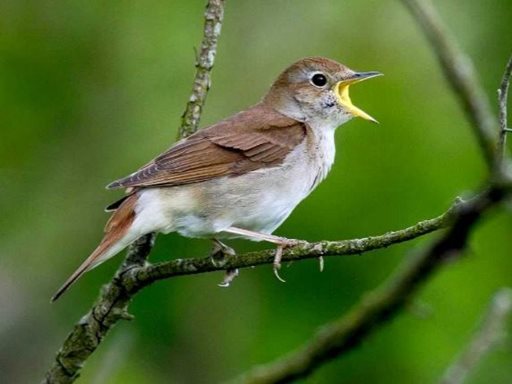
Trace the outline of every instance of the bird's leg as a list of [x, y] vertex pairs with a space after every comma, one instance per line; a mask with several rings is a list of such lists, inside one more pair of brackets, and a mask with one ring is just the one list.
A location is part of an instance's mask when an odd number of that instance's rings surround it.
[[301, 241], [293, 239], [289, 239], [269, 234], [266, 234], [235, 227], [230, 227], [224, 230], [226, 232], [243, 236], [249, 238], [262, 241], [266, 241], [277, 245], [273, 263], [273, 268], [276, 278], [282, 282], [285, 282], [285, 280], [281, 278], [278, 272], [281, 267], [281, 262], [283, 251], [284, 249], [301, 243]]
[[[212, 239], [214, 245], [210, 258], [211, 256], [212, 263], [216, 266], [221, 266], [226, 263], [227, 259], [230, 257], [235, 256], [235, 251], [230, 247], [216, 239]], [[240, 271], [237, 268], [233, 269], [227, 269], [224, 277], [222, 282], [218, 284], [221, 287], [229, 287], [230, 283], [237, 277]]]
[[227, 260], [230, 256], [234, 256], [236, 254], [234, 250], [230, 247], [220, 241], [216, 239], [212, 239], [213, 247], [212, 251], [210, 255], [212, 262], [216, 267], [220, 267], [224, 265]]
[[235, 269], [227, 269], [225, 273], [224, 277], [221, 283], [218, 284], [219, 287], [225, 288], [229, 287], [231, 283], [239, 274], [239, 269], [237, 268], [233, 268]]

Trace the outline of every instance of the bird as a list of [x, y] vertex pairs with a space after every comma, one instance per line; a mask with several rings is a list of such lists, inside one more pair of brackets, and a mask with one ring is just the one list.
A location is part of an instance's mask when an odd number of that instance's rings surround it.
[[349, 86], [383, 74], [377, 71], [357, 72], [342, 64], [324, 57], [306, 57], [292, 64], [279, 75], [261, 101], [249, 108], [178, 141], [167, 150], [133, 173], [109, 184], [106, 189], [125, 189], [126, 195], [105, 209], [113, 212], [105, 227], [103, 239], [92, 253], [65, 282], [52, 297], [52, 301], [56, 300], [86, 272], [114, 256], [140, 237], [153, 232], [167, 233], [176, 232], [185, 237], [213, 239], [217, 250], [230, 254], [231, 249], [220, 240], [239, 237], [255, 241], [267, 241], [277, 246], [274, 262], [274, 270], [277, 276], [283, 249], [296, 244], [297, 240], [289, 239], [272, 234], [286, 219], [300, 202], [308, 196], [327, 175], [335, 159], [335, 145], [334, 134], [336, 129], [356, 116], [377, 123], [375, 119], [352, 103], [349, 93]]

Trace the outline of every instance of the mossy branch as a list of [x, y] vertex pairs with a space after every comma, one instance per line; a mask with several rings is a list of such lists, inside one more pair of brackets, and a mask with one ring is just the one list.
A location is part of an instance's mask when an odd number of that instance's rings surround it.
[[[465, 203], [458, 199], [445, 213], [434, 218], [421, 221], [414, 225], [397, 231], [393, 231], [380, 235], [348, 240], [336, 241], [304, 242], [283, 251], [282, 261], [297, 261], [328, 256], [338, 256], [357, 255], [411, 240], [448, 226], [460, 206]], [[211, 257], [179, 259], [133, 268], [126, 272], [123, 277], [123, 285], [132, 293], [156, 281], [176, 276], [189, 275], [222, 270], [230, 270], [251, 267], [264, 264], [272, 264], [275, 256], [275, 250], [271, 249], [231, 256], [221, 263], [213, 261]]]
[[[512, 72], [512, 55], [509, 59], [504, 72], [500, 86], [498, 90], [499, 118], [499, 136], [497, 148], [497, 166], [508, 166], [504, 161], [504, 157], [506, 154], [506, 139], [508, 133], [512, 132], [512, 128], [508, 127], [507, 109], [509, 85]], [[506, 172], [506, 169], [497, 169], [501, 172]]]
[[[105, 336], [118, 321], [133, 318], [128, 312], [129, 302], [136, 293], [146, 286], [158, 280], [178, 276], [241, 268], [264, 264], [272, 264], [275, 250], [267, 250], [238, 255], [226, 259], [224, 264], [214, 263], [210, 257], [172, 260], [167, 262], [152, 264], [146, 261], [152, 247], [153, 237], [145, 236], [133, 243], [129, 250], [125, 261], [111, 281], [103, 287], [100, 296], [89, 312], [76, 324], [59, 351], [54, 364], [48, 372], [44, 383], [71, 383], [77, 378], [84, 363], [100, 344]], [[425, 220], [405, 229], [389, 232], [382, 235], [342, 241], [325, 241], [313, 243], [304, 243], [287, 249], [283, 254], [283, 261], [300, 260], [325, 256], [338, 256], [359, 254], [411, 240], [448, 226], [465, 202], [457, 200], [447, 212], [434, 218]]]

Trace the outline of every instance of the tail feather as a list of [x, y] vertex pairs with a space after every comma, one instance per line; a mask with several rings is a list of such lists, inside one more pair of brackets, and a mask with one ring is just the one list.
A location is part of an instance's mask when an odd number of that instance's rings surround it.
[[137, 236], [134, 234], [130, 235], [129, 230], [135, 217], [134, 207], [137, 200], [137, 195], [132, 195], [125, 199], [108, 221], [105, 228], [105, 234], [103, 239], [99, 245], [93, 252], [66, 281], [57, 291], [50, 300], [54, 302], [73, 284], [85, 273], [115, 255], [136, 239]]

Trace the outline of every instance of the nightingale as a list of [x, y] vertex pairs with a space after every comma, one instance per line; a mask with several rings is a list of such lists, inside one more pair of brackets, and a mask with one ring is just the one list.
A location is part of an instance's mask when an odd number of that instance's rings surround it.
[[141, 236], [153, 232], [169, 233], [175, 232], [187, 237], [214, 239], [218, 249], [229, 254], [230, 248], [221, 243], [220, 239], [240, 237], [256, 241], [266, 241], [277, 245], [273, 269], [277, 273], [283, 248], [293, 245], [298, 241], [272, 235], [294, 209], [326, 176], [334, 162], [335, 152], [334, 132], [337, 127], [357, 116], [376, 123], [374, 118], [352, 104], [348, 88], [353, 84], [382, 74], [378, 72], [357, 72], [335, 61], [321, 57], [309, 57], [297, 61], [282, 72], [259, 103], [181, 140], [135, 172], [108, 185], [108, 189], [125, 188], [126, 196], [106, 208], [113, 213], [106, 225], [104, 236], [99, 245], [53, 296], [54, 301], [86, 272], [115, 255]]

